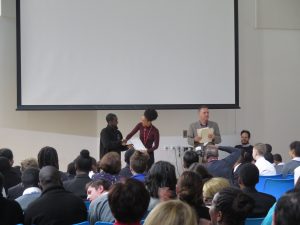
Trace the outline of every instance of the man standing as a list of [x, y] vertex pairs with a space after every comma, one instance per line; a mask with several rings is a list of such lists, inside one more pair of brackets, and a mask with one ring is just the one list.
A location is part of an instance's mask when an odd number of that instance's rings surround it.
[[209, 110], [207, 106], [201, 106], [199, 109], [199, 121], [193, 123], [189, 126], [188, 135], [187, 133], [188, 139], [188, 144], [193, 146], [195, 147], [200, 145], [202, 137], [198, 136], [197, 131], [199, 129], [208, 127], [209, 128], [213, 128], [213, 133], [208, 135], [208, 138], [211, 138], [213, 144], [219, 144], [221, 141], [221, 137], [218, 124], [216, 122], [210, 121], [209, 120]]
[[108, 152], [113, 151], [119, 153], [128, 149], [125, 143], [125, 142], [122, 141], [123, 137], [117, 126], [118, 124], [118, 119], [116, 115], [111, 113], [110, 113], [106, 116], [107, 126], [107, 127], [102, 129], [101, 133], [100, 134], [100, 159]]

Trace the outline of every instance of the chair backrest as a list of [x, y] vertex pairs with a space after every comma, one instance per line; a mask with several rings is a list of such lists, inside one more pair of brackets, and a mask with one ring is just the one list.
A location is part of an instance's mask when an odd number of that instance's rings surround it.
[[282, 174], [277, 174], [279, 175], [267, 176], [259, 176], [259, 181], [256, 185], [256, 190], [259, 192], [263, 192], [265, 180], [268, 178], [277, 179], [282, 179]]
[[274, 196], [277, 200], [286, 192], [294, 188], [294, 179], [273, 179], [269, 178], [265, 180], [265, 182], [263, 192]]
[[85, 200], [84, 202], [87, 209], [87, 211], [89, 211], [90, 201], [89, 200]]
[[72, 225], [90, 225], [88, 221], [85, 221], [80, 223], [74, 224]]
[[261, 225], [262, 221], [263, 223], [264, 218], [247, 218], [245, 222], [245, 225]]
[[107, 222], [101, 222], [99, 221], [94, 224], [95, 225], [113, 225], [113, 223]]

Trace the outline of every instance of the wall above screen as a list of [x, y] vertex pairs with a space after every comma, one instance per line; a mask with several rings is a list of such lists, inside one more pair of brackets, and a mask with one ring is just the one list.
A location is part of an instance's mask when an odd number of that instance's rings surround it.
[[17, 71], [18, 91], [17, 110], [34, 110], [81, 109], [86, 110], [109, 109], [143, 109], [147, 107], [154, 107], [158, 109], [193, 109], [205, 104], [212, 108], [239, 108], [238, 19], [238, 0], [112, 0], [108, 1], [100, 0], [29, 0], [23, 1], [17, 0]]

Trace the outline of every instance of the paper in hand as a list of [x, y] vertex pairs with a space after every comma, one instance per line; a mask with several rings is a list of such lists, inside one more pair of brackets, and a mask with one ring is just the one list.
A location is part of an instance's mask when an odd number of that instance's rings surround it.
[[210, 135], [208, 134], [212, 134], [214, 133], [214, 129], [212, 128], [207, 127], [205, 128], [197, 129], [197, 134], [200, 138], [201, 137], [200, 143], [205, 143], [212, 142], [212, 138], [207, 137]]
[[139, 138], [130, 138], [132, 139], [128, 140], [128, 144], [132, 144], [134, 149], [137, 150], [141, 150], [139, 151], [146, 150], [147, 150], [144, 145]]

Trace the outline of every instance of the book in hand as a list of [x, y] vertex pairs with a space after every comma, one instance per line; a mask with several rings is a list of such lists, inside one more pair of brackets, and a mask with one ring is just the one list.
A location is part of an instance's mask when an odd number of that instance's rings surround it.
[[214, 133], [214, 129], [213, 128], [205, 127], [207, 128], [203, 128], [197, 129], [197, 134], [200, 138], [201, 137], [200, 143], [207, 143], [212, 142], [212, 138], [209, 138], [209, 135]]

